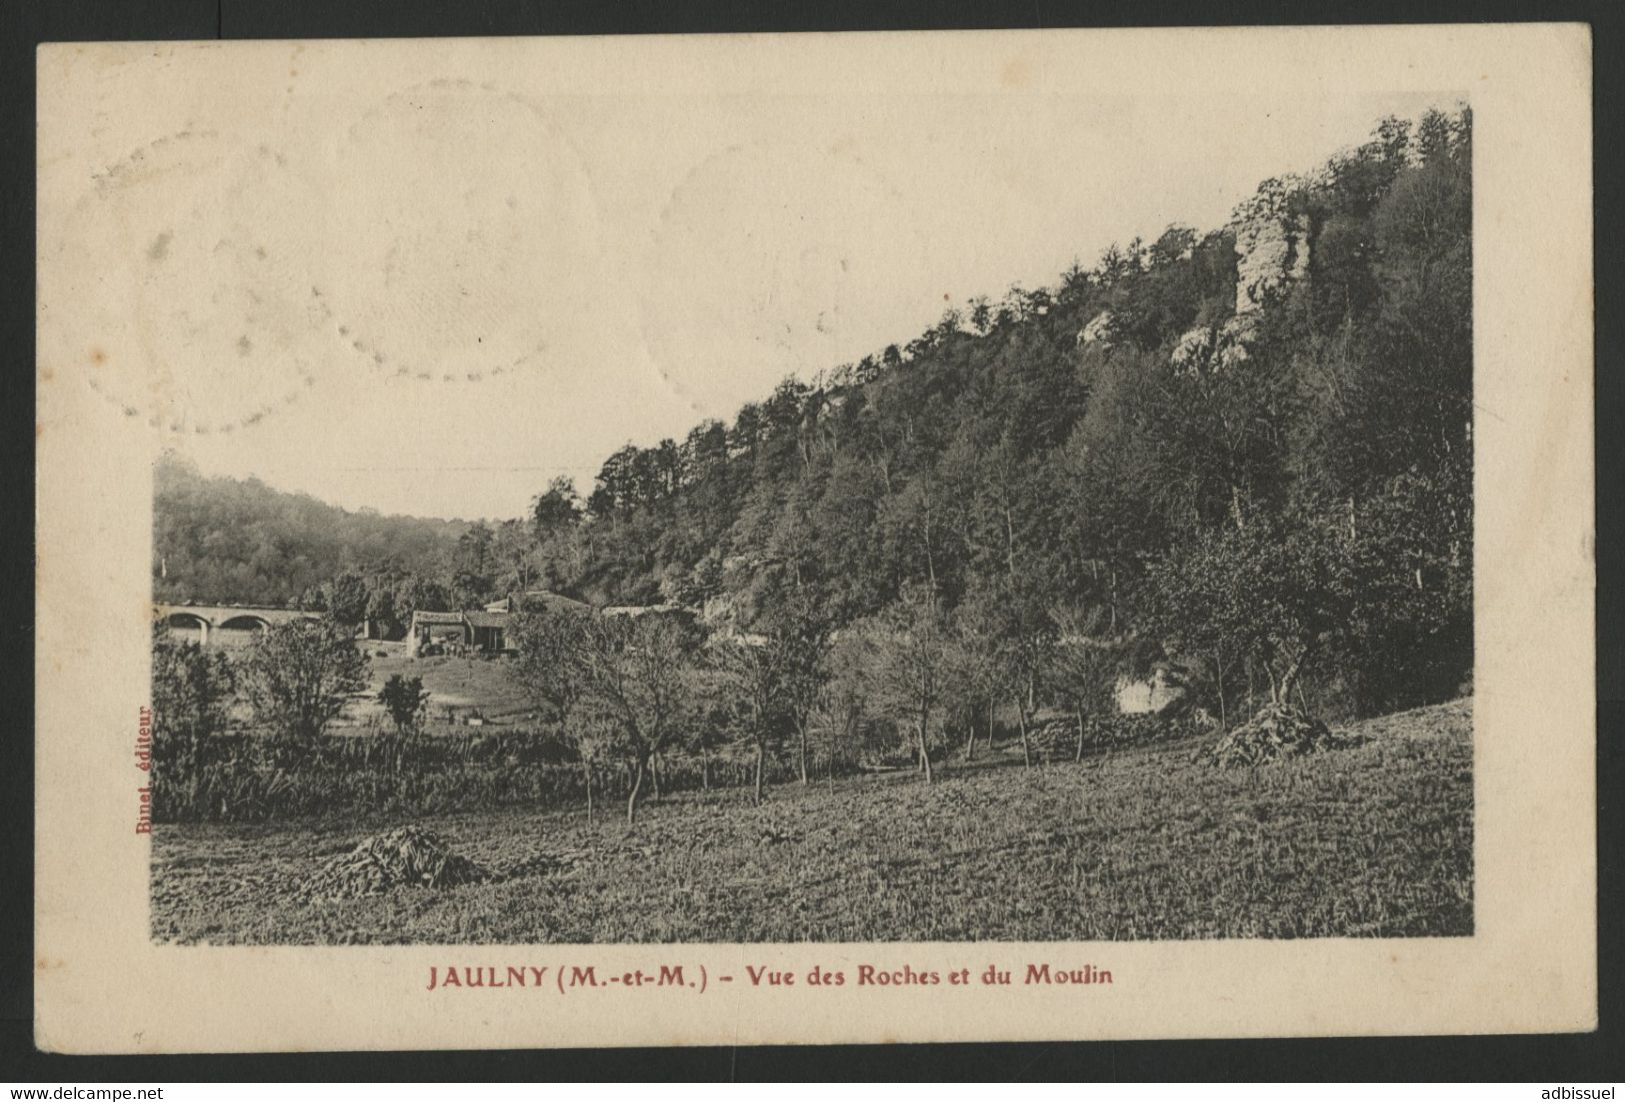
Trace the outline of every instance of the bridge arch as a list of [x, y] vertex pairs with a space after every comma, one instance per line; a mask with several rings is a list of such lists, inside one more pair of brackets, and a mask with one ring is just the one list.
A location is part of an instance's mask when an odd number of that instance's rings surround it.
[[242, 645], [251, 642], [275, 625], [303, 620], [320, 618], [320, 614], [311, 611], [264, 606], [224, 605], [174, 605], [154, 602], [154, 618], [168, 625], [178, 639], [210, 645]]
[[242, 645], [251, 642], [270, 628], [270, 621], [261, 616], [249, 613], [240, 613], [222, 619], [217, 623], [218, 641], [226, 645]]
[[169, 614], [164, 620], [174, 636], [181, 641], [207, 644], [209, 637], [210, 623], [206, 618], [190, 612], [176, 611]]

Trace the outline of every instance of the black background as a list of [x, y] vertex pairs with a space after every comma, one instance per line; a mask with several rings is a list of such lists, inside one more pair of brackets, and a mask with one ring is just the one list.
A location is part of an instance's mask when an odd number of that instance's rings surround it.
[[31, 0], [0, 5], [0, 112], [4, 159], [0, 182], [0, 346], [14, 353], [0, 368], [0, 407], [10, 422], [0, 440], [8, 475], [0, 484], [8, 585], [0, 593], [0, 639], [7, 670], [33, 670], [34, 209], [34, 46], [49, 41], [623, 34], [1267, 24], [1582, 21], [1593, 25], [1597, 300], [1598, 798], [1600, 1032], [1586, 1035], [1298, 1040], [436, 1053], [77, 1057], [40, 1054], [32, 1046], [33, 696], [20, 676], [7, 679], [0, 696], [0, 1080], [24, 1084], [169, 1083], [225, 1080], [326, 1081], [809, 1079], [1003, 1080], [1516, 1081], [1573, 1085], [1622, 1079], [1620, 872], [1621, 718], [1625, 711], [1625, 606], [1619, 588], [1625, 459], [1612, 443], [1625, 433], [1621, 396], [1620, 251], [1613, 233], [1620, 195], [1621, 26], [1613, 5], [1601, 3], [1465, 3], [1434, 0], [1382, 0], [1355, 5], [1300, 0], [1245, 3], [890, 2], [882, 0], [735, 3], [482, 0], [443, 4], [414, 0]]

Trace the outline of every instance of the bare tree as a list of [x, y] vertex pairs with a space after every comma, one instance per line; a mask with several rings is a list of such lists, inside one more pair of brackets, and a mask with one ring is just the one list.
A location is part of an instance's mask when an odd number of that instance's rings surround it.
[[769, 625], [776, 646], [783, 650], [782, 688], [785, 708], [796, 733], [800, 781], [804, 787], [809, 783], [808, 752], [810, 727], [829, 676], [828, 666], [832, 627], [822, 601], [808, 589], [802, 588], [790, 593]]
[[606, 751], [606, 737], [601, 724], [582, 714], [581, 703], [589, 687], [584, 657], [588, 634], [592, 628], [591, 613], [563, 608], [548, 608], [522, 611], [516, 619], [513, 635], [518, 654], [509, 674], [554, 724], [562, 738], [575, 750], [583, 771], [589, 822], [592, 818], [594, 761]]
[[1086, 715], [1105, 710], [1111, 698], [1111, 689], [1122, 653], [1121, 641], [1105, 635], [1103, 630], [1110, 612], [1098, 606], [1087, 608], [1066, 606], [1053, 609], [1051, 615], [1056, 627], [1056, 641], [1047, 656], [1045, 679], [1055, 694], [1069, 703], [1074, 713], [1077, 734], [1074, 759], [1081, 762], [1086, 734]]
[[943, 614], [935, 594], [924, 586], [906, 585], [897, 602], [866, 627], [865, 635], [873, 655], [870, 667], [873, 688], [883, 704], [911, 728], [928, 785], [935, 781], [930, 754], [931, 721], [942, 700], [948, 641]]
[[998, 666], [1000, 682], [1016, 706], [1025, 766], [1030, 769], [1033, 763], [1030, 736], [1031, 721], [1037, 702], [1037, 687], [1054, 644], [1055, 632], [1044, 608], [1040, 584], [1031, 579], [1017, 575], [996, 586], [995, 629], [1000, 641]]
[[591, 716], [608, 721], [606, 726], [631, 774], [627, 808], [628, 826], [634, 825], [644, 782], [652, 759], [679, 733], [688, 699], [687, 667], [691, 641], [683, 627], [662, 616], [592, 618], [583, 634], [580, 659], [586, 689], [582, 701]]
[[765, 639], [714, 639], [710, 649], [715, 666], [739, 706], [741, 727], [755, 749], [753, 801], [759, 806], [763, 799], [764, 761], [769, 750], [782, 736], [786, 716], [783, 696], [789, 649], [779, 640], [769, 637]]
[[950, 674], [949, 695], [955, 709], [964, 719], [967, 734], [964, 757], [968, 761], [974, 757], [977, 713], [986, 715], [988, 744], [991, 748], [994, 703], [998, 691], [1001, 666], [1002, 644], [997, 632], [997, 614], [991, 603], [993, 596], [988, 589], [972, 588], [955, 612], [947, 657]]

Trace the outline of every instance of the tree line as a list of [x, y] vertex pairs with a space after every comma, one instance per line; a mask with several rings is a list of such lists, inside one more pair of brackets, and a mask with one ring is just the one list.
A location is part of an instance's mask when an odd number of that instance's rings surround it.
[[[546, 761], [579, 767], [589, 818], [606, 775], [623, 779], [629, 825], [648, 794], [660, 795], [662, 770], [679, 763], [708, 787], [719, 757], [753, 759], [748, 781], [754, 803], [763, 802], [770, 763], [791, 761], [802, 786], [813, 784], [815, 761], [829, 780], [864, 757], [912, 760], [929, 784], [950, 754], [973, 758], [979, 741], [993, 743], [995, 705], [1014, 705], [1026, 767], [1035, 765], [1029, 734], [1037, 696], [1066, 700], [1077, 718], [1077, 755], [1082, 755], [1086, 716], [1106, 710], [1114, 658], [1112, 646], [1044, 627], [1030, 637], [993, 632], [977, 605], [950, 612], [927, 586], [911, 585], [885, 613], [836, 628], [825, 608], [806, 593], [790, 594], [749, 635], [709, 630], [694, 617], [682, 614], [608, 615], [583, 607], [536, 604], [520, 611], [515, 628], [517, 657], [504, 668], [536, 705], [525, 737], [549, 748]], [[198, 775], [203, 764], [220, 761], [215, 736], [245, 725], [232, 717], [246, 709], [248, 730], [274, 749], [227, 765], [253, 773], [261, 759], [298, 763], [322, 758], [335, 719], [368, 688], [369, 658], [348, 627], [329, 617], [276, 624], [236, 653], [180, 639], [159, 623], [153, 639], [154, 758], [158, 772], [170, 786]], [[420, 678], [395, 674], [376, 693], [400, 741], [422, 736], [429, 696]]]

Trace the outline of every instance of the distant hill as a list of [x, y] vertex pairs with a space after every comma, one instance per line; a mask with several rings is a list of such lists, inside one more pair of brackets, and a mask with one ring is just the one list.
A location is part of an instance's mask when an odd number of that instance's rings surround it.
[[385, 568], [427, 575], [444, 574], [468, 522], [351, 512], [305, 495], [278, 491], [255, 479], [206, 478], [189, 461], [169, 453], [156, 464], [154, 484], [154, 600], [169, 602], [192, 601], [290, 605], [343, 571]]

